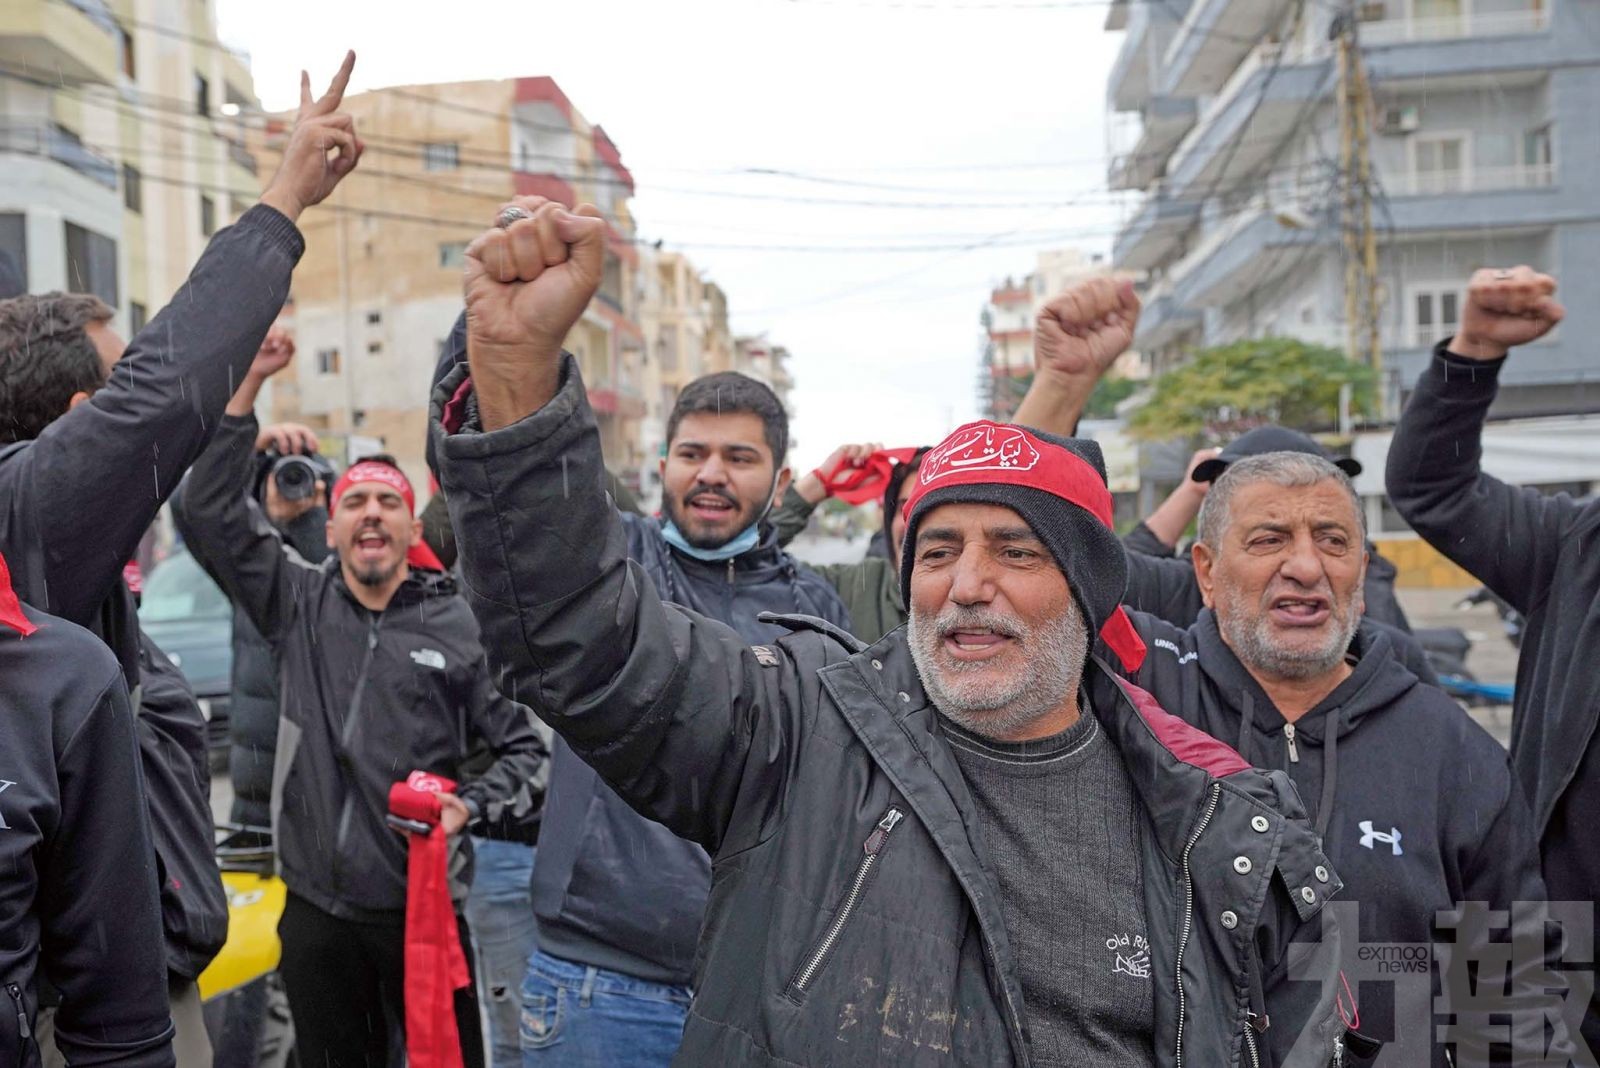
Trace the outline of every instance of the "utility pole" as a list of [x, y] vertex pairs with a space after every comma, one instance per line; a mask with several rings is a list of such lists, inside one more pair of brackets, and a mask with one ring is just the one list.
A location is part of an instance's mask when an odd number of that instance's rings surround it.
[[1373, 102], [1357, 36], [1357, 22], [1352, 9], [1337, 15], [1329, 34], [1335, 41], [1338, 65], [1338, 94], [1341, 159], [1340, 181], [1342, 194], [1341, 226], [1345, 255], [1345, 300], [1348, 358], [1369, 364], [1378, 378], [1380, 416], [1386, 413], [1388, 389], [1384, 386], [1380, 332], [1381, 316], [1376, 233], [1372, 221], [1372, 173], [1370, 147]]

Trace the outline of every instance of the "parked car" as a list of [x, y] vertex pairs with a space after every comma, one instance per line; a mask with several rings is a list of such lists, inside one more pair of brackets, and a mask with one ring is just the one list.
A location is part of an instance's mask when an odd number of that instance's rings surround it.
[[208, 724], [208, 743], [214, 769], [226, 766], [229, 743], [229, 703], [231, 686], [232, 632], [233, 609], [229, 600], [186, 550], [179, 549], [153, 569], [144, 581], [139, 612], [142, 627], [185, 676], [196, 695]]

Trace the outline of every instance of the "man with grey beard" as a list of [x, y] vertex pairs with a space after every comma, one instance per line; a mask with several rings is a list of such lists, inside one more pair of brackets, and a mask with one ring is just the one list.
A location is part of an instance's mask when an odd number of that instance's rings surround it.
[[1340, 888], [1285, 775], [1258, 771], [1086, 656], [1097, 638], [1132, 668], [1145, 653], [1119, 605], [1127, 576], [1098, 447], [986, 422], [964, 426], [924, 459], [910, 496], [899, 578], [917, 638], [898, 628], [868, 648], [820, 619], [769, 616], [795, 632], [755, 647], [716, 619], [666, 602], [630, 557], [622, 520], [604, 490], [599, 435], [577, 361], [560, 347], [600, 283], [607, 234], [599, 212], [523, 198], [466, 252], [467, 361], [434, 392], [433, 433], [466, 579], [499, 687], [520, 694], [628, 804], [711, 853], [713, 879], [678, 1065], [699, 1065], [1266, 1065], [1317, 1068], [1347, 1063], [1334, 944], [1290, 972], [1289, 943], [1316, 933], [1323, 902]]
[[[1355, 948], [1453, 942], [1436, 918], [1470, 900], [1498, 910], [1545, 899], [1528, 806], [1512, 780], [1504, 749], [1443, 693], [1418, 681], [1398, 660], [1386, 632], [1362, 618], [1366, 562], [1364, 513], [1347, 474], [1322, 457], [1294, 451], [1242, 457], [1217, 479], [1202, 508], [1192, 560], [1206, 608], [1192, 627], [1183, 630], [1140, 612], [1131, 616], [1151, 652], [1133, 678], [1167, 708], [1216, 737], [1227, 739], [1252, 764], [1285, 770], [1311, 805], [1316, 827], [1359, 915], [1358, 932], [1348, 931], [1345, 966], [1350, 979], [1384, 979]], [[1362, 1032], [1390, 1043], [1379, 1065], [1566, 1064], [1574, 1057], [1565, 1028], [1557, 1026], [1553, 1047], [1545, 1047], [1545, 1021], [1561, 1011], [1540, 1012], [1542, 955], [1514, 955], [1509, 997], [1534, 1011], [1514, 1016], [1510, 1030], [1467, 1027], [1448, 1042], [1436, 1041], [1431, 996], [1442, 995], [1439, 1023], [1448, 1023], [1450, 998], [1463, 994], [1433, 969], [1433, 981], [1371, 985], [1359, 1002]], [[1457, 947], [1464, 954], [1484, 945]]]

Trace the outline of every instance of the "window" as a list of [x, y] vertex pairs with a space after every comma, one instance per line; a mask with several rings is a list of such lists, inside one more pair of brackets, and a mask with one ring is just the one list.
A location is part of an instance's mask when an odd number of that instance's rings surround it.
[[120, 304], [118, 288], [118, 259], [116, 242], [110, 238], [70, 223], [65, 223], [64, 233], [68, 286], [73, 292], [94, 294], [114, 308]]
[[1549, 124], [1527, 131], [1524, 136], [1523, 153], [1523, 163], [1530, 168], [1547, 168], [1553, 163], [1552, 128]]
[[367, 343], [367, 353], [371, 355], [381, 354], [383, 346], [381, 341], [374, 340]]
[[369, 310], [366, 314], [366, 323], [369, 325], [379, 325], [382, 321], [382, 314], [381, 310]]
[[464, 264], [464, 254], [467, 247], [467, 242], [448, 242], [439, 244], [439, 267], [445, 269], [461, 269]]
[[0, 213], [0, 300], [27, 293], [28, 287], [27, 254], [25, 217], [22, 213]]
[[136, 78], [135, 50], [133, 38], [123, 26], [118, 25], [116, 33], [120, 44], [121, 71], [124, 76], [131, 80]]
[[130, 302], [129, 311], [130, 333], [137, 334], [148, 323], [148, 314], [146, 306], [139, 302]]
[[454, 142], [437, 142], [423, 144], [423, 166], [426, 171], [441, 171], [458, 169], [459, 163], [459, 144]]
[[340, 350], [335, 347], [319, 349], [316, 354], [317, 372], [323, 375], [332, 375], [340, 373]]
[[140, 171], [132, 166], [125, 163], [123, 169], [124, 203], [127, 210], [137, 213], [142, 213], [142, 176]]
[[1459, 326], [1461, 308], [1463, 301], [1462, 291], [1454, 287], [1441, 285], [1432, 287], [1417, 287], [1412, 289], [1408, 310], [1410, 318], [1410, 342], [1413, 347], [1428, 347], [1454, 334]]
[[1464, 134], [1446, 134], [1420, 135], [1414, 141], [1414, 171], [1417, 194], [1424, 195], [1465, 191], [1468, 186], [1468, 143]]
[[215, 203], [209, 196], [200, 195], [200, 227], [202, 235], [209, 237], [216, 231], [216, 216]]
[[210, 102], [210, 88], [208, 79], [196, 73], [195, 80], [195, 105], [197, 114], [203, 116], [209, 116], [211, 111]]

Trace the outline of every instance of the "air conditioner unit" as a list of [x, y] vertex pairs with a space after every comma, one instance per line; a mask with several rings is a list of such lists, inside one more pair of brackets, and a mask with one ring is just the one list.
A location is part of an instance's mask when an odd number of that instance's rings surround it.
[[1357, 8], [1356, 15], [1358, 21], [1365, 22], [1372, 22], [1383, 21], [1387, 16], [1387, 7], [1383, 0], [1372, 0], [1372, 2], [1361, 3]]
[[1420, 113], [1418, 108], [1414, 106], [1392, 107], [1383, 109], [1379, 115], [1378, 128], [1380, 133], [1392, 135], [1414, 133], [1420, 128]]

